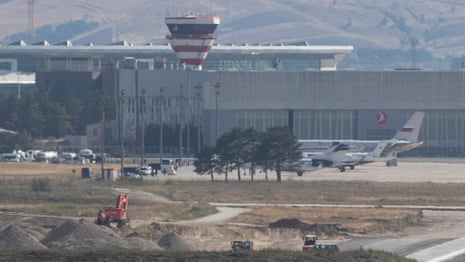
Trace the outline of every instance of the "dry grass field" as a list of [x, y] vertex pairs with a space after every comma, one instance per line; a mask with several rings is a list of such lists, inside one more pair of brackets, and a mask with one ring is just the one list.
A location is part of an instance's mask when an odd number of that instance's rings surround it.
[[[361, 204], [382, 205], [409, 204], [414, 205], [455, 204], [460, 205], [465, 201], [464, 186], [460, 184], [411, 183], [352, 181], [286, 181], [282, 183], [259, 181], [254, 182], [246, 181], [215, 182], [195, 181], [180, 181], [172, 179], [156, 181], [124, 180], [113, 182], [106, 182], [80, 178], [80, 165], [33, 163], [0, 163], [0, 185], [2, 197], [0, 201], [0, 210], [62, 216], [79, 216], [92, 217], [99, 209], [113, 204], [115, 193], [112, 188], [117, 187], [131, 188], [156, 194], [178, 202], [179, 203], [161, 203], [131, 198], [131, 215], [133, 219], [169, 221], [188, 220], [214, 213], [215, 208], [207, 204], [211, 202], [224, 203], [256, 203], [279, 204], [289, 203], [302, 204]], [[401, 230], [407, 226], [418, 224], [422, 214], [414, 210], [401, 210], [338, 208], [294, 208], [268, 207], [266, 208], [255, 208], [251, 211], [234, 218], [229, 222], [255, 224], [268, 224], [280, 219], [295, 218], [306, 223], [339, 224], [346, 232], [363, 233]], [[47, 179], [50, 186], [49, 192], [34, 192], [31, 188], [31, 182], [38, 178]], [[89, 165], [96, 174], [100, 174], [100, 164]], [[105, 164], [105, 168], [113, 167], [118, 169], [118, 165]]]
[[[416, 210], [379, 208], [383, 205], [400, 205], [404, 204], [419, 205], [461, 205], [464, 199], [464, 184], [457, 184], [424, 182], [418, 183], [409, 182], [333, 181], [320, 180], [300, 181], [296, 179], [288, 179], [281, 183], [260, 180], [252, 182], [248, 180], [227, 182], [191, 179], [183, 179], [182, 175], [175, 177], [163, 177], [150, 181], [123, 179], [116, 181], [102, 181], [80, 178], [80, 171], [83, 166], [58, 164], [30, 163], [0, 163], [0, 212], [0, 219], [8, 224], [18, 219], [29, 221], [27, 227], [42, 232], [41, 224], [34, 224], [35, 219], [27, 219], [37, 217], [53, 219], [75, 219], [84, 218], [92, 221], [99, 209], [113, 205], [118, 189], [124, 188], [150, 195], [163, 197], [171, 201], [158, 201], [135, 194], [130, 196], [129, 216], [133, 221], [138, 221], [137, 226], [116, 233], [122, 237], [137, 236], [153, 241], [167, 232], [176, 232], [196, 250], [211, 251], [228, 250], [229, 241], [236, 238], [245, 239], [253, 239], [259, 251], [274, 248], [298, 251], [301, 244], [301, 235], [311, 229], [324, 239], [341, 240], [348, 237], [396, 234], [409, 227], [422, 226], [423, 212]], [[226, 206], [231, 203], [236, 204], [262, 203], [270, 206], [249, 206], [246, 212], [213, 225], [200, 223], [188, 224], [191, 220], [201, 218], [217, 212], [215, 206], [221, 206], [223, 202]], [[374, 208], [357, 208], [285, 207], [281, 205], [290, 203], [297, 204], [370, 204]], [[100, 164], [86, 166], [91, 167], [96, 175], [100, 174]], [[45, 184], [44, 190], [35, 190], [37, 182]], [[356, 254], [353, 256], [366, 256], [371, 261], [377, 261], [372, 255]], [[59, 257], [61, 255], [52, 252], [41, 255]], [[261, 258], [244, 257], [243, 261], [250, 261]], [[219, 254], [206, 253], [206, 257], [212, 258]], [[105, 164], [105, 168], [113, 167], [117, 169], [118, 165]], [[391, 261], [403, 261], [401, 257], [396, 257]], [[134, 254], [128, 253], [127, 256], [132, 258]], [[150, 254], [146, 254], [141, 257], [148, 258]], [[312, 261], [309, 256], [303, 260]], [[271, 225], [280, 225], [276, 229]], [[383, 257], [379, 253], [375, 257]], [[83, 254], [73, 254], [79, 257]], [[95, 252], [93, 258], [98, 256]]]

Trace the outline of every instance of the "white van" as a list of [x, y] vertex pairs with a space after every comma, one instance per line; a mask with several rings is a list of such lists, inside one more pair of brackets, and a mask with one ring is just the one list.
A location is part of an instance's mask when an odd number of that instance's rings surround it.
[[2, 161], [9, 162], [20, 162], [21, 160], [21, 158], [19, 154], [15, 153], [2, 153], [1, 155]]
[[176, 175], [176, 169], [175, 169], [173, 161], [170, 159], [162, 159], [160, 167], [162, 175], [163, 174], [172, 175]]
[[56, 160], [58, 156], [56, 151], [42, 151], [38, 153], [36, 159], [37, 162], [45, 162], [49, 163], [54, 161]]

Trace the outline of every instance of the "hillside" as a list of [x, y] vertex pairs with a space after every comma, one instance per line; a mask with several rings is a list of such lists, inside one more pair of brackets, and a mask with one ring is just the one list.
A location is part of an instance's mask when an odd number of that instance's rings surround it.
[[[180, 0], [136, 0], [132, 1], [110, 0], [89, 1], [85, 0], [65, 1], [57, 0], [36, 0], [34, 7], [35, 42], [46, 39], [53, 44], [70, 39], [76, 44], [85, 44], [91, 42], [95, 44], [104, 44], [120, 40], [125, 40], [135, 43], [158, 43], [165, 42], [166, 29], [163, 18], [168, 14], [197, 13], [208, 14], [213, 13], [221, 16], [222, 22], [217, 32], [220, 43], [250, 43], [285, 43], [306, 41], [312, 44], [353, 45], [357, 49], [398, 49], [406, 51], [410, 50], [412, 41], [416, 41], [416, 49], [428, 52], [439, 58], [446, 56], [462, 56], [465, 43], [465, 37], [462, 33], [465, 26], [465, 2], [458, 0], [415, 0], [404, 2], [392, 0], [381, 1], [367, 0], [285, 0], [257, 0], [253, 1], [201, 0], [185, 2]], [[27, 1], [3, 0], [0, 4], [0, 12], [3, 22], [0, 26], [0, 40], [5, 44], [21, 39], [27, 40]]]

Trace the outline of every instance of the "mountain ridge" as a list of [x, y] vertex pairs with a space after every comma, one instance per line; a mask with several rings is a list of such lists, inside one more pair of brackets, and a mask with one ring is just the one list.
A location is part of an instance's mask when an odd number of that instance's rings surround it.
[[[200, 14], [215, 14], [220, 16], [222, 21], [216, 33], [220, 44], [257, 44], [301, 42], [306, 41], [313, 45], [352, 45], [356, 48], [389, 49], [409, 50], [413, 47], [431, 52], [435, 57], [462, 57], [465, 44], [465, 35], [461, 33], [465, 27], [465, 3], [458, 0], [414, 0], [403, 3], [392, 0], [381, 1], [371, 0], [334, 0], [330, 1], [316, 0], [257, 0], [253, 1], [201, 0], [188, 2], [177, 0], [166, 1], [136, 0], [129, 2], [117, 0], [78, 0], [71, 2], [58, 0], [36, 1], [34, 6], [35, 42], [48, 40], [52, 43], [72, 40], [79, 44], [83, 44], [87, 41], [102, 44], [124, 40], [138, 44], [151, 43], [166, 43], [165, 37], [168, 32], [164, 23], [164, 17], [169, 14], [195, 13]], [[5, 21], [0, 27], [0, 38], [3, 45], [22, 39], [27, 41], [27, 1], [5, 0], [0, 2], [0, 14]], [[76, 27], [65, 27], [67, 34], [55, 30], [66, 24], [81, 24], [80, 29], [70, 36], [69, 31], [74, 31]], [[39, 34], [46, 27], [45, 34]]]

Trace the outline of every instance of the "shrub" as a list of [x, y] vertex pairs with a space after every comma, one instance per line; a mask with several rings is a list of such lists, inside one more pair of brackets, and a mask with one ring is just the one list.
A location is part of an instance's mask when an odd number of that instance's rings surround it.
[[51, 190], [51, 183], [50, 179], [46, 178], [35, 178], [33, 179], [32, 180], [32, 190], [35, 192], [50, 192]]

